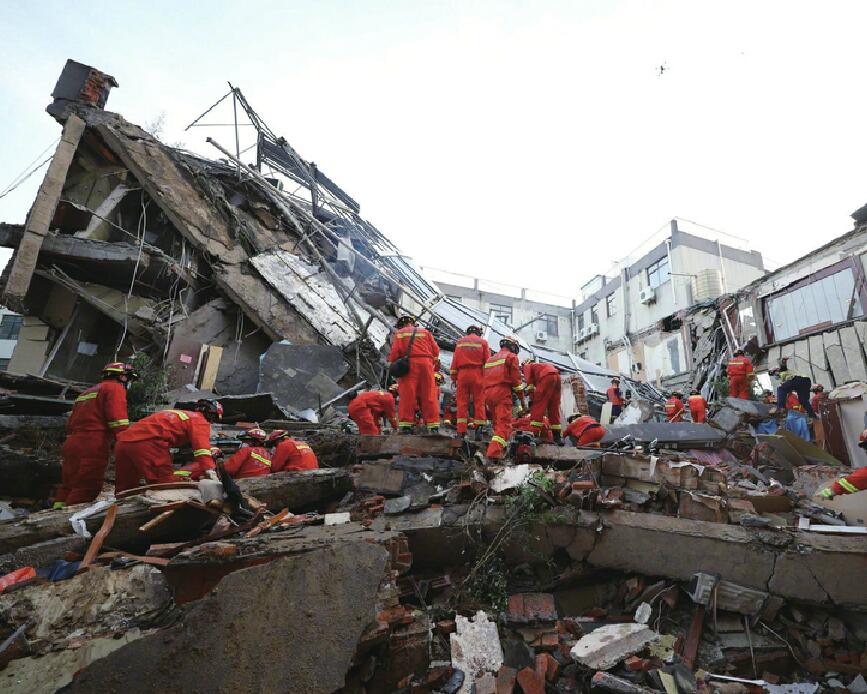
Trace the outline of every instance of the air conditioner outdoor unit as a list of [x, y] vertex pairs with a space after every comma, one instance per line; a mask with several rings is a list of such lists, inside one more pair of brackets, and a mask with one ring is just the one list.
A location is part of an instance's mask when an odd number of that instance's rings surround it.
[[592, 323], [587, 326], [586, 331], [586, 337], [590, 337], [594, 335], [598, 335], [600, 331], [598, 323]]
[[548, 338], [548, 336], [546, 332], [542, 331], [537, 331], [534, 336], [536, 342], [546, 342]]
[[648, 287], [641, 290], [639, 296], [640, 302], [643, 304], [650, 304], [656, 301], [656, 296], [655, 289], [651, 287]]

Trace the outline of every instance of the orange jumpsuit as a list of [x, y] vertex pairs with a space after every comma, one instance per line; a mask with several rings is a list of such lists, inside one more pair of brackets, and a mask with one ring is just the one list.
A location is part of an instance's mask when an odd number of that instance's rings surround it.
[[683, 422], [684, 404], [680, 399], [676, 397], [671, 397], [666, 401], [664, 406], [668, 422]]
[[706, 423], [706, 417], [707, 401], [700, 395], [690, 395], [688, 399], [688, 403], [693, 423]]
[[606, 393], [608, 401], [612, 403], [612, 408], [611, 413], [612, 417], [618, 417], [622, 412], [622, 408], [625, 402], [621, 394], [620, 388], [613, 385], [608, 388]]
[[284, 439], [276, 446], [272, 458], [271, 472], [275, 473], [285, 471], [294, 471], [313, 470], [319, 468], [318, 459], [308, 444], [292, 439]]
[[349, 403], [348, 414], [358, 427], [360, 435], [377, 435], [381, 434], [380, 419], [389, 419], [394, 431], [398, 428], [397, 423], [394, 398], [392, 394], [382, 390], [373, 390], [360, 393]]
[[271, 473], [271, 462], [268, 450], [263, 447], [253, 446], [243, 446], [227, 460], [222, 464], [225, 470], [233, 479], [239, 479], [267, 475]]
[[[388, 359], [389, 364], [401, 357], [409, 356], [409, 374], [398, 379], [398, 392], [399, 396], [398, 411], [400, 428], [413, 428], [416, 412], [419, 408], [428, 428], [439, 427], [439, 412], [438, 391], [434, 379], [434, 366], [439, 357], [439, 348], [430, 332], [426, 328], [407, 326], [397, 330], [393, 338], [391, 349]], [[412, 341], [411, 352], [407, 355]], [[414, 330], [416, 339], [412, 340]]]
[[511, 435], [512, 417], [512, 392], [518, 393], [522, 403], [524, 402], [524, 388], [521, 378], [520, 366], [516, 355], [507, 349], [503, 348], [489, 359], [484, 366], [483, 378], [485, 405], [493, 421], [493, 435], [487, 450], [487, 457], [491, 459], [502, 459], [505, 455], [507, 443]]
[[528, 391], [532, 392], [530, 408], [531, 424], [534, 434], [538, 435], [542, 428], [544, 416], [547, 416], [552, 432], [560, 432], [562, 428], [560, 412], [561, 396], [561, 383], [559, 371], [550, 364], [529, 362], [522, 368]]
[[575, 419], [567, 426], [564, 433], [573, 440], [576, 446], [590, 446], [598, 443], [605, 435], [606, 429], [597, 422], [593, 417], [587, 416], [583, 416]]
[[148, 485], [176, 481], [170, 449], [190, 445], [193, 450], [194, 463], [189, 475], [199, 477], [206, 471], [215, 467], [210, 448], [211, 425], [200, 412], [181, 410], [166, 410], [152, 414], [137, 422], [117, 436], [115, 451], [116, 477], [116, 493], [139, 486], [139, 480], [143, 477]]
[[111, 443], [116, 435], [129, 427], [129, 421], [127, 411], [126, 390], [123, 384], [113, 379], [107, 379], [83, 392], [75, 401], [67, 426], [67, 437], [62, 449], [62, 481], [55, 498], [56, 503], [75, 504], [93, 501], [101, 491], [109, 459]]
[[469, 418], [469, 402], [473, 402], [473, 422], [476, 428], [488, 423], [484, 408], [483, 368], [492, 353], [486, 340], [474, 334], [469, 334], [459, 339], [456, 344], [450, 372], [452, 380], [456, 383], [457, 433], [467, 433]]
[[513, 431], [522, 431], [534, 434], [540, 439], [546, 442], [553, 442], [553, 434], [546, 416], [542, 421], [542, 429], [541, 434], [536, 434], [536, 427], [533, 426], [531, 414], [526, 415], [513, 421], [512, 427]]
[[749, 382], [753, 372], [753, 364], [749, 358], [745, 356], [739, 356], [731, 358], [727, 365], [727, 373], [729, 381], [729, 396], [742, 399], [749, 399], [750, 393]]

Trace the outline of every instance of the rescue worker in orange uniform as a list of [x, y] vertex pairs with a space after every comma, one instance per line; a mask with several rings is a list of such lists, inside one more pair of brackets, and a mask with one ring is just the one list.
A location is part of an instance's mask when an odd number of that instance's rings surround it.
[[523, 364], [523, 373], [526, 384], [526, 388], [531, 398], [530, 406], [531, 424], [534, 434], [538, 437], [542, 430], [544, 417], [547, 416], [555, 443], [561, 441], [562, 428], [560, 411], [561, 397], [561, 385], [560, 374], [556, 367], [550, 364], [536, 362], [532, 359], [526, 359]]
[[386, 420], [390, 422], [392, 429], [396, 432], [398, 428], [394, 395], [382, 390], [370, 390], [356, 394], [350, 402], [348, 408], [348, 414], [358, 427], [359, 433], [363, 435], [381, 435], [380, 421]]
[[84, 391], [75, 401], [67, 426], [67, 437], [62, 449], [62, 482], [56, 493], [54, 504], [56, 510], [68, 505], [94, 501], [102, 489], [111, 446], [117, 434], [127, 429], [129, 425], [126, 396], [126, 390], [130, 382], [137, 379], [138, 375], [130, 364], [117, 362], [107, 364], [102, 371], [102, 382]]
[[223, 463], [223, 467], [227, 474], [234, 479], [240, 479], [267, 475], [271, 473], [271, 462], [269, 452], [265, 447], [267, 437], [266, 432], [257, 426], [246, 431], [238, 437], [244, 444], [227, 460]]
[[811, 441], [807, 417], [806, 410], [801, 404], [797, 394], [793, 392], [789, 392], [787, 397], [786, 404], [786, 415], [785, 428], [800, 437], [806, 441]]
[[482, 328], [472, 324], [466, 330], [466, 334], [457, 341], [450, 370], [451, 380], [455, 384], [456, 402], [457, 432], [461, 437], [467, 433], [469, 422], [469, 404], [473, 403], [473, 424], [477, 428], [487, 424], [484, 404], [483, 367], [492, 354], [488, 342], [482, 338]]
[[666, 401], [664, 406], [668, 423], [669, 422], [683, 422], [684, 405], [677, 392], [672, 392]]
[[402, 357], [409, 357], [409, 372], [398, 380], [399, 391], [398, 412], [400, 433], [412, 434], [416, 412], [419, 408], [426, 425], [431, 433], [437, 433], [439, 429], [439, 406], [437, 389], [433, 373], [439, 369], [439, 348], [432, 335], [427, 329], [417, 326], [415, 318], [405, 315], [398, 319], [396, 331], [394, 335], [388, 360], [390, 364]]
[[727, 363], [727, 372], [729, 383], [728, 393], [730, 397], [745, 399], [750, 399], [751, 381], [754, 377], [753, 369], [753, 365], [749, 357], [745, 356], [744, 350], [739, 349], [734, 351], [732, 359]]
[[537, 435], [536, 431], [537, 427], [533, 424], [531, 415], [527, 414], [519, 418], [513, 420], [512, 427], [513, 431], [523, 431], [534, 435], [538, 439], [547, 443], [553, 443], [555, 440], [549, 423], [547, 417], [543, 417], [541, 433]]
[[522, 382], [520, 366], [517, 356], [520, 348], [517, 338], [513, 336], [507, 336], [500, 340], [500, 351], [490, 357], [484, 366], [483, 377], [485, 405], [492, 420], [493, 435], [486, 452], [488, 460], [500, 460], [504, 458], [512, 427], [512, 394], [517, 394], [521, 404], [521, 409], [525, 408], [524, 386]]
[[620, 381], [619, 377], [613, 377], [610, 386], [607, 390], [607, 400], [612, 403], [611, 416], [612, 420], [617, 417], [622, 413], [622, 408], [625, 403], [620, 388]]
[[576, 446], [598, 446], [600, 441], [605, 435], [607, 430], [593, 417], [581, 414], [576, 412], [567, 419], [568, 424], [564, 433], [572, 442]]
[[707, 402], [697, 389], [693, 389], [688, 399], [688, 404], [693, 423], [705, 423], [706, 421]]
[[[823, 498], [830, 499], [837, 495], [852, 494], [867, 489], [867, 467], [860, 467], [850, 474], [841, 478], [833, 483], [830, 487], [819, 492], [817, 495]], [[867, 428], [859, 435], [859, 446], [863, 449], [867, 449]]]
[[811, 390], [814, 393], [810, 400], [810, 403], [818, 418], [818, 416], [820, 405], [822, 401], [828, 398], [828, 394], [824, 392], [824, 386], [821, 384], [815, 384]]
[[[116, 482], [116, 494], [138, 486], [143, 477], [147, 484], [158, 484], [176, 481], [180, 477], [199, 477], [215, 467], [210, 441], [211, 423], [222, 418], [223, 408], [218, 401], [201, 399], [196, 402], [192, 410], [164, 410], [143, 418], [118, 435], [115, 450]], [[192, 446], [194, 462], [187, 470], [174, 471], [170, 449], [187, 445]]]
[[308, 444], [291, 438], [288, 431], [283, 430], [275, 430], [268, 437], [268, 444], [275, 447], [271, 460], [271, 473], [286, 471], [296, 471], [313, 470], [319, 468], [318, 459]]

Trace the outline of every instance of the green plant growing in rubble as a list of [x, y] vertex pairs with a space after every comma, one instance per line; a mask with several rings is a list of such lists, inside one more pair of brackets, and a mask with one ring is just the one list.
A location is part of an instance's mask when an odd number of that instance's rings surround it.
[[139, 375], [139, 379], [131, 383], [127, 393], [127, 401], [129, 416], [131, 420], [139, 419], [151, 413], [155, 407], [163, 403], [170, 376], [170, 368], [154, 361], [150, 356], [143, 352], [136, 352], [128, 361], [132, 364]]
[[[467, 596], [498, 611], [504, 610], [508, 602], [507, 581], [507, 570], [503, 555], [503, 549], [516, 532], [525, 531], [534, 523], [540, 521], [551, 508], [550, 495], [555, 484], [542, 471], [535, 471], [519, 489], [516, 495], [508, 498], [505, 505], [505, 517], [495, 536], [482, 552], [468, 574], [454, 598], [457, 602], [461, 597]], [[475, 538], [477, 542], [483, 542], [483, 538]]]

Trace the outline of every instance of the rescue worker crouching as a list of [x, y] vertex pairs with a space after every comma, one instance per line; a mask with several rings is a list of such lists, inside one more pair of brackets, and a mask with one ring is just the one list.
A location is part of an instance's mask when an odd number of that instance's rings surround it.
[[398, 429], [395, 400], [391, 392], [380, 390], [370, 390], [355, 394], [349, 402], [348, 411], [349, 416], [356, 424], [361, 435], [381, 435], [381, 421], [388, 420], [395, 433]]
[[83, 392], [75, 401], [67, 426], [67, 436], [62, 449], [62, 480], [55, 496], [54, 509], [61, 509], [66, 505], [90, 502], [96, 499], [102, 488], [109, 459], [111, 446], [117, 435], [129, 427], [126, 393], [129, 383], [139, 378], [133, 366], [120, 362], [112, 362], [103, 367], [101, 382]]
[[[142, 478], [149, 484], [170, 483], [182, 477], [199, 477], [215, 467], [210, 441], [211, 433], [211, 423], [220, 420], [223, 414], [223, 407], [218, 401], [202, 399], [196, 402], [190, 410], [178, 409], [159, 411], [140, 420], [118, 435], [115, 450], [116, 482], [116, 493], [137, 487]], [[174, 471], [170, 449], [188, 445], [193, 449], [194, 464], [185, 470]]]
[[473, 424], [477, 429], [488, 424], [485, 413], [483, 376], [484, 366], [491, 356], [491, 351], [488, 342], [482, 338], [482, 328], [472, 324], [466, 330], [466, 334], [457, 341], [450, 371], [451, 379], [455, 386], [457, 434], [464, 437], [469, 427], [469, 406], [471, 401], [473, 406]]
[[319, 468], [318, 459], [309, 444], [291, 438], [289, 432], [284, 430], [275, 430], [268, 436], [267, 444], [275, 449], [271, 457], [271, 472], [276, 473], [286, 471], [296, 471], [313, 470]]
[[487, 449], [486, 455], [489, 460], [496, 461], [503, 460], [511, 434], [512, 420], [512, 399], [513, 393], [518, 396], [522, 410], [525, 409], [525, 399], [520, 367], [517, 356], [520, 348], [517, 338], [513, 336], [507, 336], [500, 340], [500, 350], [485, 363], [483, 377], [485, 405], [493, 423], [493, 435]]
[[[836, 496], [855, 493], [867, 489], [867, 467], [860, 467], [849, 475], [842, 477], [827, 488], [820, 491], [817, 496], [827, 499], [831, 499]], [[859, 435], [859, 446], [863, 449], [867, 450], [867, 428]]]
[[439, 433], [439, 406], [434, 374], [439, 368], [439, 347], [431, 334], [427, 329], [418, 326], [413, 316], [404, 315], [398, 319], [388, 360], [390, 364], [403, 357], [409, 357], [409, 372], [398, 378], [398, 422], [401, 433], [411, 434], [414, 426], [416, 410], [420, 409], [427, 428], [433, 433]]
[[267, 475], [271, 473], [271, 463], [269, 451], [265, 447], [267, 436], [266, 432], [260, 428], [254, 427], [247, 430], [237, 438], [243, 442], [241, 447], [227, 460], [223, 464], [223, 468], [229, 476], [235, 479], [240, 479]]
[[607, 430], [593, 417], [576, 412], [571, 415], [567, 420], [568, 424], [565, 430], [565, 436], [569, 438], [575, 446], [590, 446], [599, 447], [599, 442], [605, 435]]
[[560, 374], [556, 367], [550, 364], [537, 363], [532, 359], [526, 359], [523, 364], [523, 373], [527, 391], [531, 395], [530, 408], [531, 426], [535, 436], [539, 437], [544, 427], [544, 420], [546, 416], [552, 433], [554, 442], [559, 443], [561, 439], [562, 428], [560, 411], [561, 397], [561, 385]]

